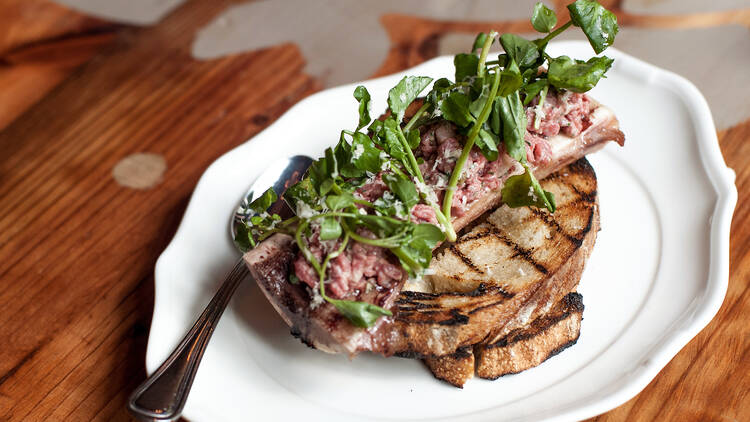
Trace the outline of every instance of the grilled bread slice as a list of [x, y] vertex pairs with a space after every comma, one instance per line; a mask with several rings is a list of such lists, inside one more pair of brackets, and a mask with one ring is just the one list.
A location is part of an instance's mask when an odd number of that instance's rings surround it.
[[525, 327], [513, 331], [493, 344], [477, 345], [472, 348], [464, 348], [450, 355], [425, 359], [425, 363], [436, 377], [460, 388], [476, 373], [480, 378], [495, 379], [505, 375], [518, 373], [538, 365], [576, 343], [580, 333], [583, 310], [582, 296], [577, 293], [569, 293], [546, 314], [538, 318]]
[[477, 356], [476, 369], [478, 377], [489, 379], [496, 379], [504, 375], [515, 374], [538, 365], [576, 343], [579, 337], [584, 307], [580, 293], [570, 293], [557, 303], [549, 313], [538, 318], [525, 328], [512, 331], [495, 343], [477, 346], [474, 350]]
[[555, 195], [558, 207], [554, 215], [540, 209], [499, 207], [455, 242], [438, 252], [431, 266], [433, 274], [420, 283], [407, 283], [395, 303], [393, 321], [379, 328], [374, 343], [378, 352], [409, 357], [432, 357], [450, 354], [463, 347], [495, 343], [512, 331], [523, 327], [550, 311], [554, 305], [577, 286], [586, 261], [593, 247], [599, 226], [596, 176], [588, 161], [582, 159], [550, 175], [541, 182], [543, 188]]

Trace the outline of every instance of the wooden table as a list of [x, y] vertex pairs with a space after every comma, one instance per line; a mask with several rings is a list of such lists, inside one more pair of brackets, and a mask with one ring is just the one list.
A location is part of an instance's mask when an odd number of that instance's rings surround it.
[[[144, 356], [153, 303], [153, 270], [156, 258], [171, 239], [199, 176], [215, 158], [261, 131], [298, 100], [323, 87], [319, 80], [304, 73], [305, 59], [294, 43], [201, 62], [191, 58], [190, 47], [194, 32], [231, 4], [229, 0], [193, 1], [179, 8], [155, 26], [136, 28], [91, 18], [42, 0], [6, 0], [0, 4], [0, 342], [0, 420], [129, 420], [124, 405], [127, 395], [145, 377]], [[750, 197], [750, 124], [750, 119], [718, 134], [727, 164], [736, 170], [739, 201], [732, 227], [729, 291], [717, 317], [671, 361], [641, 394], [596, 420], [710, 420], [737, 421], [750, 419], [750, 289], [750, 207], [743, 205]], [[490, 28], [521, 31], [530, 29], [526, 22], [473, 23], [429, 20], [389, 14], [381, 19], [391, 39], [391, 49], [376, 75], [409, 67], [436, 54], [435, 40], [450, 30], [469, 33]], [[629, 15], [612, 2], [622, 25], [655, 26], [683, 25], [685, 20], [673, 17], [648, 18]], [[688, 17], [692, 21], [750, 23], [749, 13], [711, 13]], [[747, 95], [747, 87], [742, 87], [732, 95]]]

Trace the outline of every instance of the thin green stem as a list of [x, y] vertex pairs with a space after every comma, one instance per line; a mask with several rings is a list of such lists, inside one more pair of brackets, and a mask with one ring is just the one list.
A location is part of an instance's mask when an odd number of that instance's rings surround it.
[[313, 266], [316, 272], [320, 273], [321, 269], [320, 264], [317, 259], [312, 253], [306, 243], [302, 240], [302, 235], [309, 225], [310, 220], [304, 220], [298, 227], [295, 235], [295, 239], [298, 247], [305, 257]]
[[496, 36], [497, 36], [497, 32], [491, 31], [488, 35], [483, 45], [482, 49], [478, 63], [477, 72], [478, 77], [483, 77], [485, 72], [485, 62], [490, 49], [491, 44], [493, 43]]
[[278, 225], [278, 227], [285, 227], [298, 221], [299, 221], [299, 217], [295, 216], [293, 216], [289, 218], [280, 222]]
[[407, 154], [410, 166], [412, 167], [412, 171], [420, 182], [424, 184], [424, 180], [415, 157], [405, 137], [403, 132], [399, 126], [397, 126], [398, 130], [397, 132], [397, 136]]
[[541, 41], [543, 45], [548, 43], [551, 40], [573, 24], [572, 20], [568, 22], [561, 26], [559, 28], [545, 36]]
[[[540, 93], [540, 98], [539, 102], [537, 106], [541, 112], [543, 108], [549, 86], [547, 84]], [[535, 131], [539, 129], [541, 124], [542, 114], [535, 110], [535, 118], [534, 125]]]
[[440, 210], [439, 206], [435, 202], [429, 201], [430, 206], [432, 207], [435, 212], [437, 220], [443, 228], [448, 241], [453, 242], [457, 239], [457, 235], [448, 217]]
[[350, 234], [346, 233], [341, 244], [337, 250], [328, 254], [327, 255], [322, 265], [322, 271], [319, 271], [319, 279], [320, 291], [321, 295], [325, 300], [330, 302], [329, 297], [325, 293], [324, 281], [325, 277], [325, 271], [327, 267], [330, 260], [336, 257], [341, 254], [346, 247], [349, 240], [349, 235]]
[[500, 72], [495, 71], [493, 81], [490, 93], [477, 120], [472, 127], [469, 132], [461, 154], [455, 165], [450, 178], [448, 186], [445, 193], [443, 204], [443, 214], [450, 220], [453, 196], [459, 179], [462, 173], [463, 167], [467, 159], [482, 126], [489, 116], [491, 108], [498, 91], [500, 78]]
[[357, 204], [358, 204], [372, 208], [374, 208], [374, 204], [373, 204], [370, 202], [365, 200], [357, 199], [356, 198], [352, 201]]
[[399, 168], [395, 165], [393, 161], [389, 161], [389, 168], [395, 173], [403, 178], [408, 178], [408, 176]]
[[410, 119], [408, 123], [404, 126], [403, 131], [407, 132], [412, 129], [412, 128], [417, 121], [425, 111], [429, 108], [431, 104], [426, 101], [424, 103]]
[[354, 232], [348, 225], [344, 225], [346, 231], [349, 236], [354, 240], [360, 243], [381, 247], [388, 248], [392, 248], [400, 246], [401, 241], [406, 231], [399, 232], [398, 234], [385, 238], [372, 239], [360, 235]]

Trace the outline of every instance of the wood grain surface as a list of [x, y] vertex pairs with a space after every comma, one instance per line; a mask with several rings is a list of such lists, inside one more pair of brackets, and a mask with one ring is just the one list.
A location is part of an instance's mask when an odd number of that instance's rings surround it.
[[[0, 331], [0, 421], [130, 420], [124, 406], [127, 395], [145, 377], [144, 356], [153, 303], [153, 269], [156, 259], [171, 238], [199, 176], [215, 158], [259, 132], [301, 98], [321, 88], [320, 82], [302, 72], [306, 61], [293, 43], [202, 62], [190, 58], [190, 44], [195, 32], [232, 2], [227, 0], [191, 1], [151, 28], [131, 28], [90, 18], [41, 0], [6, 0], [0, 4]], [[750, 120], [718, 134], [727, 164], [736, 170], [739, 199], [732, 226], [729, 292], [717, 316], [636, 398], [593, 420], [695, 420], [740, 421], [750, 419], [750, 290], [750, 207], [743, 205], [750, 195]], [[488, 23], [447, 22], [390, 14], [381, 18], [393, 45], [377, 73], [383, 74], [409, 67], [435, 55], [435, 40], [448, 31], [473, 32], [483, 29], [528, 30], [527, 21]], [[661, 27], [737, 23], [750, 27], [750, 13], [710, 13], [685, 17], [638, 17], [619, 11], [621, 24]], [[126, 183], [112, 172], [124, 158], [129, 165], [147, 169], [150, 179]]]

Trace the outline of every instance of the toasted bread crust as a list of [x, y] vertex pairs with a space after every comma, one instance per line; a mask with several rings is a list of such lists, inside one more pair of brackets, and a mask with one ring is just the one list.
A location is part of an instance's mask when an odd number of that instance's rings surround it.
[[455, 352], [449, 355], [433, 358], [424, 359], [424, 362], [428, 367], [436, 378], [447, 382], [461, 389], [466, 381], [474, 376], [475, 370], [475, 357], [472, 349], [467, 347], [459, 349]]
[[476, 357], [476, 372], [479, 377], [487, 379], [496, 379], [505, 375], [518, 373], [538, 365], [576, 343], [579, 337], [583, 311], [583, 306], [581, 295], [577, 293], [570, 293], [562, 299], [550, 313], [537, 318], [529, 327], [513, 331], [495, 343], [483, 346], [479, 346], [475, 349]]
[[579, 336], [583, 310], [582, 296], [577, 293], [570, 293], [561, 300], [546, 314], [539, 317], [526, 327], [513, 331], [494, 344], [476, 345], [473, 349], [463, 348], [453, 354], [423, 360], [435, 377], [460, 388], [474, 376], [476, 367], [476, 373], [480, 378], [495, 379], [505, 375], [518, 373], [538, 365], [576, 343]]

